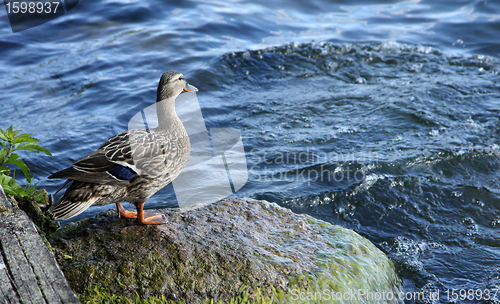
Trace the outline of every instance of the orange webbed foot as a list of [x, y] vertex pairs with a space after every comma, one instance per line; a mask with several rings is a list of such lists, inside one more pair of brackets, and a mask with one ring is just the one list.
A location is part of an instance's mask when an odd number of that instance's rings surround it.
[[163, 218], [161, 214], [156, 214], [150, 217], [147, 217], [141, 220], [138, 217], [138, 223], [144, 225], [159, 225], [168, 223], [163, 219]]
[[124, 218], [132, 219], [136, 219], [137, 217], [137, 212], [135, 211], [129, 211], [125, 209], [121, 203], [116, 203], [116, 205], [118, 212], [118, 216]]
[[166, 224], [167, 222], [163, 219], [162, 214], [157, 214], [146, 212], [143, 209], [143, 203], [139, 203], [138, 205], [137, 203], [137, 220], [139, 224], [144, 225], [157, 225]]

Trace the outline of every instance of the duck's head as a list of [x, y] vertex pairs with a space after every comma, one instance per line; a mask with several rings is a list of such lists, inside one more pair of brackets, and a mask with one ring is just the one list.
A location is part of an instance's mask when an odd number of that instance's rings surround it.
[[193, 92], [197, 92], [198, 90], [197, 88], [187, 83], [184, 77], [180, 72], [173, 70], [169, 70], [162, 75], [160, 80], [157, 91], [157, 102], [161, 101], [168, 98], [174, 98], [184, 91]]

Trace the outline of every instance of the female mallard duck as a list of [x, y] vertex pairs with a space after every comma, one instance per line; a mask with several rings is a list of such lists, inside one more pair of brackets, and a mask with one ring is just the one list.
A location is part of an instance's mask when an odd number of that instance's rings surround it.
[[[184, 91], [194, 92], [198, 91], [195, 87], [188, 84], [182, 74], [176, 71], [167, 71], [161, 77], [157, 91], [157, 101], [158, 127], [153, 129], [133, 129], [114, 136], [104, 143], [99, 149], [76, 162], [70, 167], [53, 174], [48, 178], [67, 178], [71, 184], [62, 197], [49, 209], [56, 219], [68, 219], [81, 213], [93, 205], [100, 206], [115, 203], [120, 217], [129, 218], [136, 218], [139, 224], [165, 224], [161, 214], [145, 214], [143, 207], [144, 203], [154, 194], [167, 185], [178, 176], [186, 164], [190, 153], [190, 141], [187, 133], [175, 110], [175, 98]], [[136, 206], [137, 212], [126, 211], [122, 205], [124, 201], [132, 203]]]

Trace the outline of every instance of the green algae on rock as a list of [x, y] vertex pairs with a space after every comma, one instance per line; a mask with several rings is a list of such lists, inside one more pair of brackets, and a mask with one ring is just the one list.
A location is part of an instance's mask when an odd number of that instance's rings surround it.
[[[295, 214], [290, 210], [269, 202], [229, 198], [201, 208], [185, 212], [163, 210], [168, 224], [159, 226], [138, 226], [132, 220], [118, 219], [115, 210], [104, 212], [96, 217], [67, 225], [51, 237], [51, 242], [63, 270], [74, 291], [79, 294], [82, 302], [93, 302], [104, 294], [108, 298], [134, 301], [138, 298], [152, 302], [195, 303], [333, 303], [399, 303], [396, 296], [400, 290], [400, 281], [388, 257], [370, 242], [353, 231], [305, 215]], [[65, 260], [64, 255], [73, 257]]]
[[[48, 195], [46, 189], [40, 189], [36, 191], [37, 196], [37, 200], [33, 200], [30, 198], [23, 197], [19, 197], [14, 199], [20, 209], [26, 212], [26, 213], [37, 227], [43, 238], [47, 234], [51, 234], [60, 228], [60, 224], [56, 221], [48, 211]], [[41, 206], [45, 208], [42, 211]]]

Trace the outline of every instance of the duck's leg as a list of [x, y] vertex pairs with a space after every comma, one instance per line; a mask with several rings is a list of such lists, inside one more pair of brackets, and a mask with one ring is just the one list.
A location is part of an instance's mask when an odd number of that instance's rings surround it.
[[119, 217], [127, 218], [132, 219], [136, 219], [137, 217], [137, 212], [135, 211], [126, 211], [121, 202], [117, 203], [116, 204], [116, 205], [118, 212]]
[[[143, 225], [162, 224], [166, 224], [166, 222], [163, 218], [161, 214], [156, 214], [146, 213], [143, 209], [143, 207], [144, 203], [138, 203], [136, 204], [137, 212], [137, 219], [138, 223]], [[145, 219], [145, 213], [147, 217]]]

